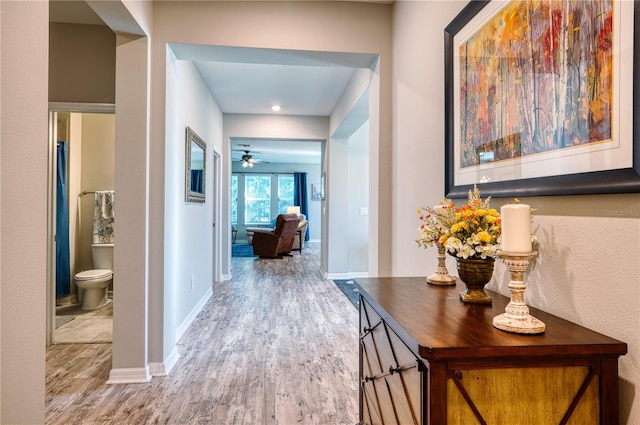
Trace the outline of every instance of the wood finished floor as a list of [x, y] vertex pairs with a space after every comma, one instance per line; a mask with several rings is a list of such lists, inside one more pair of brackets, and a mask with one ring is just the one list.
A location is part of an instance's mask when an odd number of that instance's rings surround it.
[[156, 377], [148, 384], [106, 385], [111, 365], [111, 344], [68, 344], [51, 346], [47, 351], [46, 404], [46, 424], [214, 424], [287, 425], [291, 424], [352, 425], [358, 423], [358, 312], [332, 281], [322, 278], [319, 266], [319, 244], [307, 244], [303, 253], [277, 260], [249, 258], [233, 258], [232, 281], [213, 284], [213, 295], [177, 345], [180, 358], [168, 377]]

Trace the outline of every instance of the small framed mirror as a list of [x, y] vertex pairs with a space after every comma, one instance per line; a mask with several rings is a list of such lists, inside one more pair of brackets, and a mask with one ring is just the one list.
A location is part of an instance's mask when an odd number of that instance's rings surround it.
[[206, 144], [190, 127], [186, 127], [186, 135], [185, 146], [186, 150], [185, 161], [185, 202], [194, 202], [205, 203], [205, 197], [206, 163]]

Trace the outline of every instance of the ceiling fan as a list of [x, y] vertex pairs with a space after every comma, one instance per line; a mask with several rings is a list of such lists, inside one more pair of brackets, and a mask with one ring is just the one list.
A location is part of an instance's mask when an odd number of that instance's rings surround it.
[[244, 153], [239, 160], [244, 168], [251, 168], [257, 163], [262, 163], [263, 161], [256, 159], [254, 159], [249, 150], [243, 150]]

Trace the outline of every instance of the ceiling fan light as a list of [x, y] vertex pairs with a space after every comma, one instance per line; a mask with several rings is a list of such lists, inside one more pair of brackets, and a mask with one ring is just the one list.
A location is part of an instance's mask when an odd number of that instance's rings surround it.
[[243, 168], [246, 168], [250, 166], [250, 164], [246, 161], [243, 160], [242, 165]]

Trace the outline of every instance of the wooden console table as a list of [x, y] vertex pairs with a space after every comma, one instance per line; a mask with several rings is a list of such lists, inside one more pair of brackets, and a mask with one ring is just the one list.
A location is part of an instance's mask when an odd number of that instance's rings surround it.
[[531, 314], [546, 323], [546, 332], [538, 335], [515, 334], [495, 329], [492, 324], [493, 317], [504, 312], [509, 299], [501, 295], [488, 291], [493, 299], [493, 305], [465, 305], [458, 298], [463, 286], [433, 286], [426, 283], [424, 277], [409, 278], [373, 278], [355, 279], [361, 293], [360, 306], [360, 424], [419, 424], [424, 425], [471, 424], [582, 424], [617, 425], [619, 421], [618, 358], [627, 352], [627, 344], [531, 307]]

